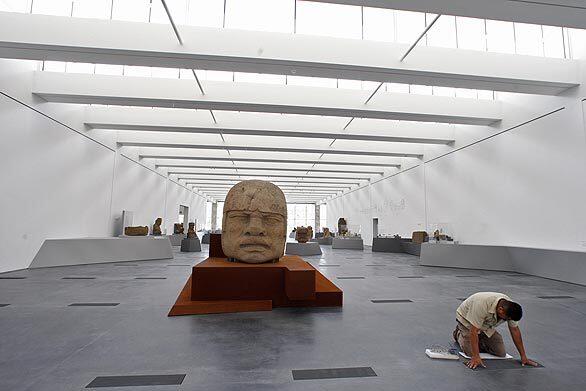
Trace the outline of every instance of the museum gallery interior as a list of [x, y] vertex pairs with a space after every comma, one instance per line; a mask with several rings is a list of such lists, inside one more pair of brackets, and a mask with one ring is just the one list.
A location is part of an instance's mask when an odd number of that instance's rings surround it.
[[586, 1], [577, 0], [0, 0], [0, 154], [3, 167], [0, 196], [0, 391], [137, 390], [565, 390], [586, 390]]

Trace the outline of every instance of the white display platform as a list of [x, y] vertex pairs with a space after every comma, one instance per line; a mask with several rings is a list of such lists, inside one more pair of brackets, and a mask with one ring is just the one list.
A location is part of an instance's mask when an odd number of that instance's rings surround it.
[[334, 237], [332, 241], [332, 249], [354, 249], [363, 250], [364, 248], [363, 242], [362, 238], [352, 238]]
[[115, 262], [130, 261], [139, 261], [163, 259], [173, 259], [173, 254], [171, 244], [167, 236], [125, 236], [121, 237], [89, 238], [53, 239], [46, 239], [28, 268], [34, 268]]
[[317, 242], [298, 243], [296, 242], [286, 242], [286, 248], [285, 253], [288, 255], [301, 255], [299, 256], [321, 255], [322, 253], [320, 246]]
[[430, 243], [424, 243], [421, 247], [420, 265], [425, 266], [476, 269], [517, 272], [586, 286], [586, 252], [514, 247], [465, 244]]
[[173, 234], [171, 235], [167, 235], [170, 241], [172, 246], [180, 246], [183, 239], [187, 237], [186, 236], [185, 234]]

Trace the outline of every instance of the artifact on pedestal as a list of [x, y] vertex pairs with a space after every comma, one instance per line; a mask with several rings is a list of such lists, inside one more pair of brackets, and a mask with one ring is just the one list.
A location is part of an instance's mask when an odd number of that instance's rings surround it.
[[162, 217], [161, 219], [160, 217], [156, 219], [154, 224], [152, 228], [152, 235], [160, 235], [162, 234], [161, 227], [162, 221]]
[[239, 183], [231, 188], [225, 199], [223, 214], [222, 247], [224, 253], [227, 257], [239, 262], [252, 263], [261, 263], [278, 260], [284, 253], [286, 233], [287, 210], [285, 197], [280, 188], [269, 182], [257, 180], [247, 180]]
[[297, 227], [296, 231], [295, 240], [299, 243], [307, 243], [311, 238], [310, 232], [309, 228], [301, 226], [302, 227]]
[[181, 242], [181, 252], [201, 252], [201, 244], [199, 239], [195, 231], [195, 223], [189, 223], [187, 235]]
[[346, 219], [341, 217], [341, 218], [338, 219], [338, 234], [342, 236], [346, 235], [348, 232], [347, 223]]
[[331, 234], [329, 228], [325, 227], [323, 229], [323, 237], [326, 238], [331, 236]]
[[283, 255], [287, 231], [286, 227], [287, 209], [284, 195], [278, 187], [268, 182], [254, 180], [240, 182], [229, 191], [224, 204], [222, 234], [210, 235], [210, 257], [193, 267], [191, 276], [170, 311], [168, 316], [272, 310], [273, 307], [295, 307], [342, 306], [343, 292], [311, 265], [298, 256]]
[[129, 236], [144, 236], [148, 235], [148, 226], [137, 226], [133, 227], [125, 227], [124, 230], [124, 235]]
[[314, 235], [314, 234], [312, 226], [308, 226], [309, 234], [309, 239], [312, 239]]
[[183, 223], [175, 223], [174, 226], [174, 234], [184, 234], [184, 228]]
[[420, 244], [427, 241], [428, 237], [428, 235], [426, 231], [414, 231], [412, 234], [412, 243], [416, 244]]
[[195, 231], [195, 223], [189, 223], [188, 227], [187, 238], [197, 238], [197, 235]]

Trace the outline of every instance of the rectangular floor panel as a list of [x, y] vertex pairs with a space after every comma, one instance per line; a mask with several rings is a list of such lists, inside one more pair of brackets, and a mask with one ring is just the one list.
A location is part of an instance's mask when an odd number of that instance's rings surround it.
[[94, 303], [73, 303], [68, 306], [73, 307], [83, 306], [90, 307], [109, 306], [117, 306], [121, 303], [100, 303], [96, 302]]
[[352, 367], [348, 368], [340, 368], [318, 369], [292, 370], [293, 380], [306, 380], [329, 379], [344, 378], [367, 377], [376, 377], [377, 375], [371, 367]]
[[121, 387], [151, 386], [170, 385], [181, 385], [186, 375], [184, 374], [175, 374], [171, 375], [143, 375], [121, 376], [107, 376], [97, 377], [90, 383], [85, 388]]

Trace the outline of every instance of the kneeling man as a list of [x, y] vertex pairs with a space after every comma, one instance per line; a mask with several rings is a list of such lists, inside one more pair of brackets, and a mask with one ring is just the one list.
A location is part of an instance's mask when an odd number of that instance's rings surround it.
[[487, 353], [504, 358], [506, 354], [502, 336], [494, 329], [506, 320], [512, 338], [516, 347], [520, 354], [522, 365], [538, 366], [538, 364], [526, 357], [520, 330], [517, 323], [522, 318], [522, 307], [503, 294], [492, 292], [479, 292], [468, 297], [458, 308], [456, 312], [457, 326], [453, 333], [454, 338], [466, 355], [472, 358], [467, 365], [471, 369], [484, 365], [480, 357], [480, 352]]

